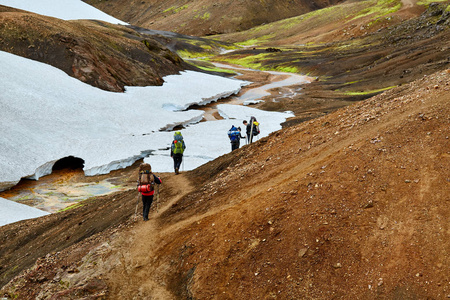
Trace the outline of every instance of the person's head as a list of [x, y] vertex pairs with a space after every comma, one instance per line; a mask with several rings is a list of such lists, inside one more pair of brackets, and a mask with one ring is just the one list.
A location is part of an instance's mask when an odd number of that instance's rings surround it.
[[243, 122], [244, 125], [247, 125], [247, 121], [245, 119]]
[[151, 165], [147, 163], [141, 163], [140, 167], [139, 168], [139, 172], [142, 173], [150, 173], [151, 171]]

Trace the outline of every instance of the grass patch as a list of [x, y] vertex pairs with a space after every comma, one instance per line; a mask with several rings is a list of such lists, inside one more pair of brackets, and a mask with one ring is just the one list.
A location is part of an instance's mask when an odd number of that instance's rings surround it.
[[344, 95], [351, 96], [362, 96], [379, 93], [393, 88], [397, 86], [389, 86], [391, 87], [387, 87], [375, 90], [365, 91], [353, 92], [349, 91], [347, 92], [343, 92]]
[[252, 39], [237, 43], [240, 46], [249, 46], [256, 45], [263, 42], [267, 41], [275, 37], [275, 34], [268, 34], [270, 35], [266, 35], [256, 38], [257, 39]]
[[180, 7], [178, 7], [174, 6], [167, 9], [162, 12], [164, 13], [170, 12], [174, 13], [177, 13], [183, 10], [188, 8], [187, 4]]
[[20, 201], [29, 200], [33, 198], [33, 195], [26, 195], [24, 196], [13, 200], [16, 201]]
[[186, 50], [177, 50], [177, 54], [182, 58], [185, 59], [189, 59], [206, 57], [214, 55], [214, 54], [207, 52], [208, 51], [202, 52], [193, 52]]
[[364, 17], [371, 15], [374, 15], [374, 18], [379, 18], [397, 11], [402, 7], [402, 5], [401, 1], [397, 0], [390, 0], [374, 1], [370, 0], [372, 1], [367, 1], [368, 6], [367, 8], [360, 11], [358, 15], [353, 18], [352, 21]]
[[62, 209], [57, 212], [62, 212], [77, 208], [78, 207], [80, 207], [84, 205], [81, 203], [77, 203], [75, 204], [74, 204], [65, 208]]
[[[431, 3], [438, 2], [446, 2], [449, 0], [421, 0], [416, 3], [417, 5], [426, 6], [430, 5]], [[448, 5], [446, 11], [449, 11], [450, 10], [449, 6]]]
[[237, 58], [229, 57], [222, 57], [224, 56], [216, 57], [215, 60], [217, 60], [227, 62], [233, 64], [238, 65], [249, 68], [258, 69], [262, 69], [262, 65], [260, 61], [264, 61], [267, 54], [257, 54], [259, 55], [254, 55]]
[[197, 67], [201, 69], [206, 71], [213, 72], [225, 73], [234, 75], [237, 73], [233, 71], [228, 69], [224, 69], [217, 67], [210, 67], [202, 65], [197, 65], [193, 64]]

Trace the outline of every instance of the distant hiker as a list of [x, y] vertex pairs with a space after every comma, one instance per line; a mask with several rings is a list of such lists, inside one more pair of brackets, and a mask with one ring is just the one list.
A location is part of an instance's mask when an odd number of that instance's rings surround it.
[[[247, 128], [248, 124], [249, 123], [245, 120], [244, 119], [243, 123], [245, 130]], [[243, 138], [246, 138], [246, 144], [248, 140], [247, 141], [248, 135], [246, 134], [247, 135]]]
[[249, 125], [248, 123], [246, 129], [247, 138], [249, 143], [252, 143], [254, 135], [255, 136], [257, 136], [260, 132], [259, 128], [259, 124], [256, 119], [256, 118], [252, 116], [250, 119]]
[[174, 133], [174, 139], [171, 146], [171, 156], [174, 160], [174, 164], [175, 174], [179, 174], [179, 170], [182, 162], [183, 157], [183, 153], [186, 147], [181, 132], [178, 131]]
[[240, 145], [240, 140], [241, 136], [240, 129], [235, 127], [233, 124], [231, 128], [228, 132], [228, 134], [230, 141], [231, 145], [231, 149], [232, 151], [238, 149]]
[[148, 217], [150, 209], [152, 204], [155, 191], [155, 184], [161, 184], [161, 179], [153, 174], [151, 170], [151, 165], [147, 163], [142, 163], [139, 168], [138, 191], [142, 194], [143, 212], [143, 221], [149, 221]]

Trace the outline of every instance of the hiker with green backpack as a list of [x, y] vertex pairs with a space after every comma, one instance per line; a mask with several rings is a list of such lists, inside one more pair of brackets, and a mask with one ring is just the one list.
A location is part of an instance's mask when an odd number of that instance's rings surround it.
[[186, 147], [181, 132], [178, 131], [174, 133], [174, 139], [171, 145], [171, 156], [174, 160], [174, 164], [175, 174], [179, 174], [179, 170], [182, 162], [183, 156], [184, 151]]
[[[152, 173], [151, 169], [151, 165], [147, 163], [142, 163], [139, 168], [138, 191], [142, 194], [143, 212], [143, 221], [149, 221], [148, 217], [151, 205], [152, 205], [153, 199], [155, 192], [155, 184], [161, 184], [161, 179]], [[137, 212], [137, 205], [136, 210]]]

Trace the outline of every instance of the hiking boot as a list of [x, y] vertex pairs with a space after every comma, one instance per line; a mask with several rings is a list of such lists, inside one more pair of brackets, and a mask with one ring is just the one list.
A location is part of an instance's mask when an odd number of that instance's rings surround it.
[[179, 168], [175, 168], [175, 174], [179, 174]]

